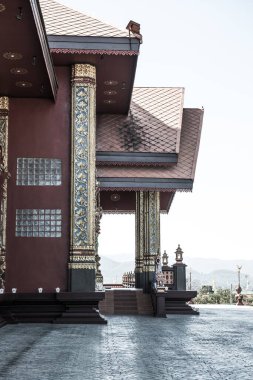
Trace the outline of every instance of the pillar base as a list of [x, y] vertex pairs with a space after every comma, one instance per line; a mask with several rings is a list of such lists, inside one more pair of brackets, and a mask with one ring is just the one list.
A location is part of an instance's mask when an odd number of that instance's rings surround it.
[[186, 265], [182, 263], [177, 263], [173, 265], [174, 273], [175, 279], [174, 277], [174, 282], [175, 290], [181, 291], [185, 291], [186, 289]]
[[166, 318], [166, 314], [165, 299], [165, 293], [161, 293], [153, 292], [152, 295], [152, 300], [154, 311], [154, 316], [160, 318]]
[[168, 291], [164, 293], [165, 297], [165, 306], [166, 314], [182, 314], [195, 315], [199, 315], [199, 310], [195, 309], [189, 305], [189, 301], [197, 296], [197, 292], [195, 291], [181, 291], [171, 290], [173, 291]]
[[95, 279], [96, 281], [95, 269], [75, 269], [71, 268], [70, 270], [69, 268], [69, 291], [72, 292], [94, 292], [95, 290]]
[[151, 293], [153, 286], [153, 285], [155, 281], [155, 271], [147, 271], [149, 272], [144, 272], [142, 273], [143, 277], [143, 284], [142, 288], [144, 293]]
[[3, 324], [10, 323], [47, 323], [70, 324], [105, 324], [108, 322], [100, 315], [98, 305], [105, 297], [105, 292], [63, 292], [61, 293], [5, 293], [0, 295], [0, 328]]
[[142, 272], [139, 272], [135, 273], [135, 288], [139, 289], [143, 289], [144, 287], [144, 273]]

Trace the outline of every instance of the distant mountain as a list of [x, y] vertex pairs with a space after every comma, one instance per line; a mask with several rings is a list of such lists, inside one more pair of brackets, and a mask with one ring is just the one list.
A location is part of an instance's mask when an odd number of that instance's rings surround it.
[[[238, 281], [237, 268], [237, 264], [242, 265], [241, 276], [241, 285], [243, 289], [253, 289], [253, 261], [247, 260], [224, 260], [216, 259], [194, 258], [189, 258], [185, 257], [185, 262], [187, 265], [187, 282], [189, 285], [189, 273], [191, 267], [192, 287], [194, 289], [198, 289], [203, 285], [211, 285], [215, 287], [230, 288], [231, 284], [234, 289], [237, 285]], [[107, 257], [102, 256], [101, 261], [101, 268], [104, 279], [104, 283], [121, 283], [123, 273], [126, 272], [134, 271], [134, 261], [118, 262]]]
[[[206, 285], [210, 285], [214, 288], [230, 288], [231, 284], [234, 290], [238, 284], [238, 277], [237, 272], [230, 271], [226, 270], [221, 270], [213, 271], [209, 273], [200, 273], [192, 269], [192, 276], [191, 274], [192, 282], [192, 288], [197, 290], [201, 288], [201, 286]], [[246, 276], [242, 274], [241, 277], [241, 287], [245, 290], [253, 290], [253, 276], [249, 275]], [[189, 287], [189, 268], [187, 271], [187, 282]]]
[[225, 260], [213, 258], [192, 258], [185, 256], [185, 263], [190, 267], [199, 272], [205, 273], [209, 273], [213, 271], [225, 270], [232, 271], [237, 271], [237, 265], [242, 265], [242, 268], [241, 273], [244, 275], [252, 275], [253, 277], [253, 260], [240, 260], [242, 259], [234, 260]]
[[121, 283], [122, 281], [122, 276], [124, 272], [127, 272], [134, 271], [134, 262], [130, 261], [124, 262], [119, 262], [112, 260], [109, 258], [102, 256], [101, 259], [101, 269], [104, 279], [104, 283]]

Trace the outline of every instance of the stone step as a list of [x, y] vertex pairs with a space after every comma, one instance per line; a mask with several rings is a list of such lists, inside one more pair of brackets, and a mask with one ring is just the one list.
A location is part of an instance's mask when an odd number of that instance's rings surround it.
[[104, 314], [117, 314], [126, 315], [130, 314], [141, 315], [153, 315], [153, 308], [150, 295], [148, 294], [143, 294], [142, 290], [121, 290], [115, 289], [117, 290], [109, 290], [105, 292], [105, 297], [104, 301], [100, 302], [99, 307], [100, 312]]

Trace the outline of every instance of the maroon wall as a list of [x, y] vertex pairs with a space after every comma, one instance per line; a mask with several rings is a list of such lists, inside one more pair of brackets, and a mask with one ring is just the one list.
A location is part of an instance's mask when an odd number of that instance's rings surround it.
[[[8, 292], [13, 286], [24, 292], [37, 291], [37, 287], [43, 287], [45, 291], [52, 291], [58, 286], [63, 290], [67, 288], [67, 261], [69, 249], [69, 241], [70, 217], [69, 213], [70, 187], [70, 98], [70, 71], [68, 67], [57, 67], [56, 72], [59, 88], [56, 102], [40, 99], [10, 99], [9, 135], [9, 169], [11, 176], [8, 185], [7, 247], [7, 260], [6, 283]], [[62, 238], [26, 237], [15, 237], [15, 225], [16, 209], [62, 209]], [[51, 158], [57, 158], [62, 160], [62, 186], [16, 186], [16, 169], [18, 157]]]
[[[136, 193], [133, 191], [101, 191], [100, 194], [100, 200], [101, 206], [104, 211], [108, 211], [117, 212], [118, 210], [124, 212], [130, 211], [135, 212], [136, 206]], [[113, 201], [110, 197], [114, 194], [120, 195], [119, 196], [119, 200], [117, 201]]]

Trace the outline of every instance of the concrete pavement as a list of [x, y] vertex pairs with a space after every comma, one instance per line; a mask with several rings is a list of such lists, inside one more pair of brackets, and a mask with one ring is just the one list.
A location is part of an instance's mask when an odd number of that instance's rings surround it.
[[200, 310], [200, 316], [187, 316], [171, 315], [164, 319], [156, 319], [152, 317], [134, 316], [116, 316], [108, 317], [108, 325], [66, 325], [32, 324], [8, 325], [0, 329], [0, 379], [9, 380], [133, 380], [147, 380], [151, 379], [168, 380], [184, 379], [191, 380], [251, 380], [253, 376], [253, 308], [240, 307], [231, 309], [215, 308], [205, 308]]

